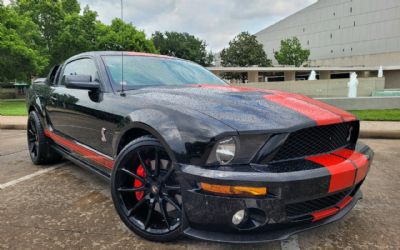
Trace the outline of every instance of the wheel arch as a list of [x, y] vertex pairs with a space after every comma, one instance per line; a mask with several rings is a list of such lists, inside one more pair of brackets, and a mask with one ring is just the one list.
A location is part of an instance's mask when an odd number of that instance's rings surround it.
[[170, 157], [173, 162], [177, 162], [177, 149], [183, 146], [177, 141], [171, 141], [170, 139], [163, 136], [152, 126], [142, 122], [132, 122], [122, 130], [118, 133], [120, 134], [115, 137], [113, 144], [114, 154], [116, 158], [123, 148], [130, 142], [142, 136], [150, 135], [158, 139], [165, 148]]

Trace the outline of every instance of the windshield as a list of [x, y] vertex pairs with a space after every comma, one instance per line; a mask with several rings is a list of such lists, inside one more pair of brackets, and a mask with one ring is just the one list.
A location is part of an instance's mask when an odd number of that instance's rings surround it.
[[[123, 56], [124, 66], [124, 79], [126, 89], [134, 89], [139, 87], [171, 85], [196, 84], [205, 84], [226, 85], [225, 82], [201, 66], [191, 62], [177, 59], [146, 56], [128, 56]], [[108, 73], [114, 85], [118, 88], [120, 87], [122, 79], [122, 68], [121, 70], [122, 60], [121, 56], [102, 56]]]

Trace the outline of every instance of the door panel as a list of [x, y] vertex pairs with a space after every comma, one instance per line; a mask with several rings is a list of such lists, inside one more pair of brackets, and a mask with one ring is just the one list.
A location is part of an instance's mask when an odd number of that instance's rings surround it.
[[[108, 156], [112, 156], [112, 140], [102, 141], [102, 130], [108, 130], [110, 123], [105, 121], [106, 114], [102, 111], [103, 93], [100, 91], [91, 91], [87, 90], [66, 88], [63, 84], [65, 75], [91, 75], [93, 81], [101, 81], [98, 78], [97, 68], [94, 62], [90, 59], [84, 58], [69, 63], [63, 67], [58, 85], [51, 87], [50, 99], [46, 107], [46, 111], [52, 127], [55, 133], [66, 138], [93, 149]], [[85, 156], [79, 155], [74, 155], [84, 160], [91, 161], [90, 157], [85, 158]]]

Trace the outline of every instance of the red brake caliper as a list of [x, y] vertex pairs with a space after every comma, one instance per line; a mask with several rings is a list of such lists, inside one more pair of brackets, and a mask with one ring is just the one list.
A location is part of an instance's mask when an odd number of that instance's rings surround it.
[[[146, 174], [144, 169], [142, 165], [139, 165], [136, 171], [136, 174], [141, 177], [144, 178], [146, 177]], [[144, 195], [144, 191], [138, 191], [134, 193], [136, 194], [135, 195], [138, 201], [142, 199]], [[144, 185], [140, 180], [136, 179], [134, 181], [134, 187], [136, 188], [140, 187]]]

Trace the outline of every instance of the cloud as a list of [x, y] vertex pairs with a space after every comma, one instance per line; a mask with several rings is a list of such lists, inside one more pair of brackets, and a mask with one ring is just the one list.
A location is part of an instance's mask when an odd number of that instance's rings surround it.
[[[138, 28], [145, 31], [149, 36], [156, 31], [170, 31], [187, 32], [199, 37], [207, 42], [208, 48], [214, 51], [218, 51], [227, 46], [229, 41], [241, 31], [247, 31], [254, 33], [303, 8], [317, 0], [249, 0], [245, 1], [241, 0], [124, 0], [124, 17], [125, 21], [131, 22]], [[99, 15], [99, 19], [109, 24], [114, 17], [120, 17], [120, 1], [90, 0], [80, 0], [82, 7], [88, 4], [91, 9], [97, 11]]]

